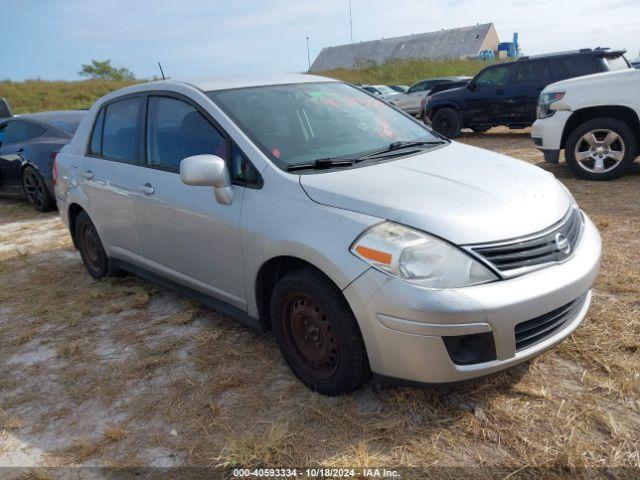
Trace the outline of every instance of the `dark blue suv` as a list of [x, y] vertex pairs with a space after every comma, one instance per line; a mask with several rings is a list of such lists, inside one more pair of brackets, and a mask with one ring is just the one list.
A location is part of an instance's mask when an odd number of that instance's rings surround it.
[[436, 131], [450, 138], [454, 138], [459, 135], [462, 128], [470, 128], [477, 132], [483, 132], [494, 126], [506, 126], [510, 128], [524, 128], [534, 123], [539, 94], [548, 84], [569, 78], [612, 70], [629, 68], [629, 64], [624, 56], [625, 50], [614, 51], [602, 48], [575, 51], [524, 57], [512, 62], [494, 64], [483, 69], [463, 87], [447, 90], [428, 97], [423, 115]]

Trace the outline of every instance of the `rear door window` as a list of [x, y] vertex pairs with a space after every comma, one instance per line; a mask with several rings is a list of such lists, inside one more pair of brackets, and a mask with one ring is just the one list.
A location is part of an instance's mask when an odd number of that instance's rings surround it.
[[183, 159], [191, 156], [203, 154], [213, 154], [227, 160], [227, 141], [215, 127], [193, 106], [181, 100], [165, 97], [153, 96], [149, 98], [146, 140], [147, 148], [147, 156], [146, 161], [148, 165], [178, 171], [180, 163]]
[[39, 125], [24, 121], [15, 120], [10, 122], [9, 122], [6, 128], [4, 138], [3, 145], [22, 143], [35, 139], [45, 133], [46, 129]]
[[546, 61], [538, 61], [534, 62], [525, 62], [517, 65], [516, 75], [514, 80], [514, 84], [522, 84], [537, 83], [535, 84], [548, 83], [551, 79], [551, 75], [549, 67]]
[[140, 108], [142, 103], [140, 97], [133, 97], [107, 104], [105, 111], [102, 144], [102, 155], [106, 158], [133, 164], [138, 162], [139, 125]]

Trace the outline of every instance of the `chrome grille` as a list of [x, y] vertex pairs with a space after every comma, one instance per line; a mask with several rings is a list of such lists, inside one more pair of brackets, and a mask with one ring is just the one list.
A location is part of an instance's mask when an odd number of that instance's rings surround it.
[[586, 298], [586, 294], [573, 301], [541, 316], [535, 318], [515, 325], [515, 330], [516, 352], [527, 348], [547, 338], [560, 329], [572, 318], [572, 314], [583, 305]]
[[572, 255], [573, 251], [579, 240], [584, 222], [581, 212], [576, 208], [572, 208], [565, 218], [549, 229], [531, 237], [505, 242], [469, 246], [470, 250], [486, 260], [505, 276], [515, 276], [541, 267], [546, 264], [563, 261]]

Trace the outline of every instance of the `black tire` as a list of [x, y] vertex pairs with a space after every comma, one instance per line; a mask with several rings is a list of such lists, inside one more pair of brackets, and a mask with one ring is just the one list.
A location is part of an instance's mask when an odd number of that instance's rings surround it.
[[33, 208], [40, 212], [47, 212], [52, 210], [56, 207], [55, 202], [46, 185], [44, 180], [37, 170], [31, 166], [27, 166], [22, 173], [22, 183], [24, 195]]
[[342, 294], [331, 281], [319, 272], [311, 268], [305, 268], [287, 274], [279, 281], [274, 290], [271, 302], [271, 317], [274, 334], [284, 359], [297, 377], [312, 390], [327, 395], [340, 395], [354, 390], [370, 376], [369, 366], [364, 344], [355, 318]]
[[490, 128], [491, 127], [470, 127], [473, 132], [478, 133], [483, 133], [487, 132]]
[[461, 124], [460, 119], [456, 111], [451, 108], [443, 108], [435, 113], [432, 120], [432, 129], [448, 138], [455, 138], [459, 136], [461, 131]]
[[100, 279], [108, 276], [112, 274], [112, 269], [110, 260], [107, 255], [94, 224], [86, 213], [83, 211], [78, 214], [75, 223], [75, 234], [79, 251], [85, 267], [88, 273], [95, 279]]
[[[567, 163], [576, 176], [591, 180], [610, 180], [618, 177], [630, 169], [637, 155], [638, 149], [638, 142], [631, 128], [625, 122], [613, 118], [603, 117], [590, 120], [580, 125], [571, 132], [565, 144], [565, 156]], [[621, 160], [609, 157], [606, 152], [602, 154], [604, 171], [598, 172], [589, 170], [595, 170], [595, 160], [588, 158], [580, 162], [576, 157], [576, 150], [586, 153], [590, 146], [583, 138], [591, 132], [596, 132], [596, 140], [603, 141], [597, 145], [603, 146], [606, 138], [606, 131], [612, 132], [620, 138], [610, 146], [611, 151], [617, 150], [624, 153]], [[597, 157], [597, 150], [593, 155]]]

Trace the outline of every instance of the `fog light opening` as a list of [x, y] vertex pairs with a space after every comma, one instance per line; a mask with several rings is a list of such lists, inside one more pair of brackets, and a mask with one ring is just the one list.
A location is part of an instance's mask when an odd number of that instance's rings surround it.
[[491, 332], [478, 334], [457, 336], [450, 336], [442, 337], [447, 350], [452, 361], [459, 365], [467, 365], [481, 363], [496, 360], [495, 343]]

